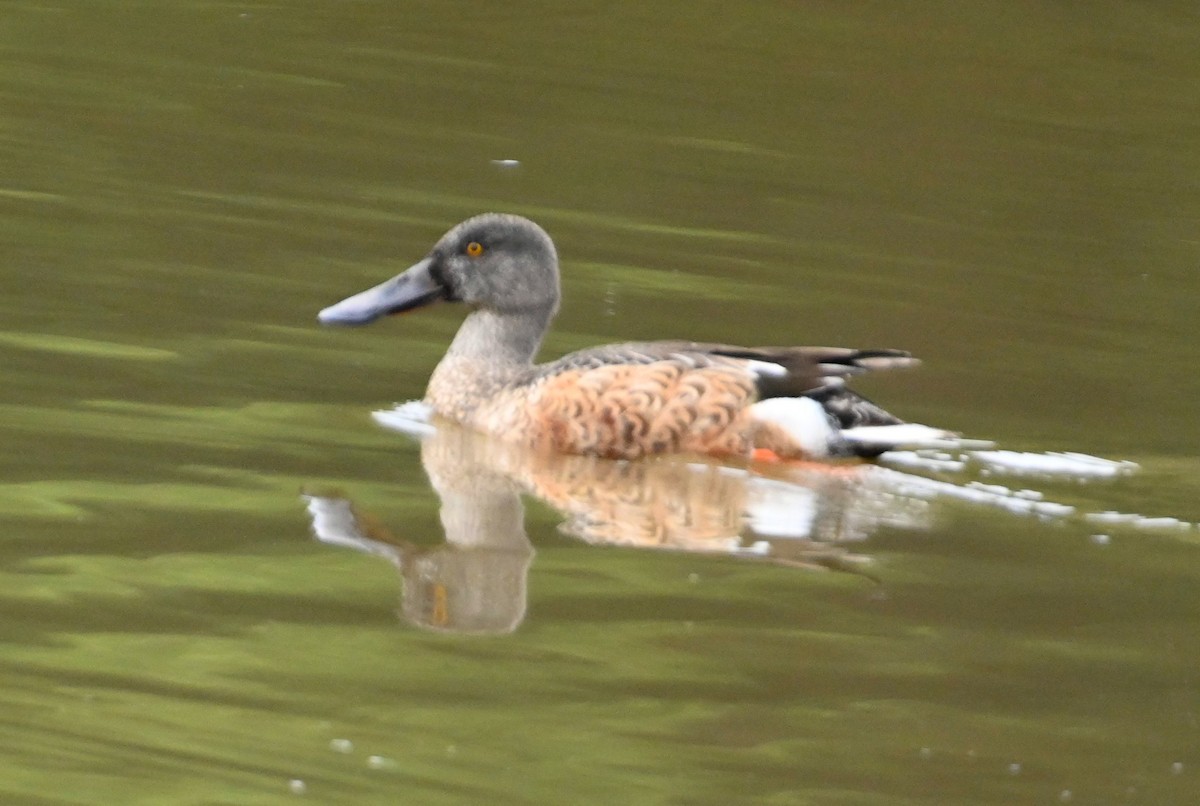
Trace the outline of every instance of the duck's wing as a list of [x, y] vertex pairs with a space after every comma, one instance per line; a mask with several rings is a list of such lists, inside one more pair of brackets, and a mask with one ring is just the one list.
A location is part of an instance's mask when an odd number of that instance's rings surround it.
[[[559, 451], [622, 458], [669, 452], [745, 455], [758, 446], [782, 455], [874, 455], [895, 446], [891, 431], [866, 430], [872, 443], [861, 449], [847, 436], [865, 426], [897, 427], [902, 421], [845, 387], [845, 378], [868, 370], [911, 365], [916, 361], [904, 351], [814, 347], [752, 347], [680, 341], [615, 344], [583, 350], [535, 367], [514, 382], [496, 408], [496, 416], [526, 418], [515, 425], [496, 426], [495, 431], [527, 428]], [[905, 443], [914, 438], [905, 432]]]
[[917, 365], [919, 361], [906, 351], [891, 349], [860, 349], [816, 346], [752, 347], [678, 340], [611, 344], [581, 350], [537, 367], [539, 375], [613, 365], [640, 365], [666, 360], [674, 360], [693, 364], [698, 367], [735, 365], [744, 362], [748, 369], [776, 381], [763, 391], [764, 397], [799, 395], [837, 384], [838, 380], [873, 370], [899, 368]]
[[783, 347], [779, 346], [753, 347], [677, 340], [612, 344], [577, 351], [534, 369], [539, 379], [565, 372], [575, 372], [620, 365], [638, 366], [667, 361], [681, 364], [690, 368], [729, 367], [743, 370], [753, 379], [757, 401], [780, 397], [810, 397], [816, 399], [845, 428], [863, 425], [885, 425], [902, 421], [845, 387], [845, 379], [868, 371], [909, 367], [920, 363], [909, 352], [893, 349], [862, 349], [815, 346]]

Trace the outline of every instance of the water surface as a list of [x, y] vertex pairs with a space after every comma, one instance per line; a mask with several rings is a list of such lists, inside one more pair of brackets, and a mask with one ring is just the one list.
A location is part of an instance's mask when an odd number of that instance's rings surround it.
[[[1, 793], [6, 803], [553, 802], [733, 803], [1191, 803], [1198, 788], [1200, 475], [1193, 367], [1199, 363], [1200, 195], [1200, 20], [1191, 4], [963, 7], [959, 4], [653, 7], [632, 4], [312, 3], [9, 3], [1, 30], [0, 353], [8, 393], [0, 404], [0, 607]], [[563, 256], [565, 303], [545, 355], [608, 340], [675, 337], [767, 344], [800, 342], [910, 348], [926, 361], [919, 371], [863, 380], [862, 390], [898, 413], [1030, 452], [1071, 450], [1139, 463], [1139, 474], [1102, 483], [999, 479], [1077, 508], [1075, 517], [1046, 520], [939, 498], [917, 519], [889, 521], [830, 551], [870, 559], [867, 573], [831, 573], [718, 552], [646, 551], [565, 531], [553, 500], [526, 499], [513, 574], [524, 585], [513, 629], [454, 632], [405, 617], [414, 586], [387, 559], [314, 541], [301, 491], [336, 490], [425, 557], [447, 543], [419, 443], [377, 427], [369, 412], [416, 397], [462, 316], [450, 306], [353, 332], [318, 329], [315, 311], [416, 261], [448, 225], [490, 208], [529, 214], [551, 231]], [[1184, 529], [1105, 525], [1082, 516], [1107, 510], [1185, 521]]]

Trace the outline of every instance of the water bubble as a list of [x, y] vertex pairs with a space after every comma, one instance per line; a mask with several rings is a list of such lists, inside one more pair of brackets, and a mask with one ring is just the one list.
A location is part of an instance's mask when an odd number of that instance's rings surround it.
[[330, 748], [336, 752], [348, 754], [352, 752], [354, 748], [353, 742], [351, 740], [343, 738], [335, 738], [330, 741]]
[[933, 754], [932, 749], [928, 747], [922, 747], [919, 751], [919, 757], [924, 760], [927, 760], [931, 758]]
[[1099, 546], [1107, 546], [1111, 541], [1111, 537], [1107, 534], [1094, 534], [1089, 537], [1092, 543]]
[[306, 783], [301, 779], [291, 779], [288, 784], [289, 791], [293, 794], [298, 795], [304, 795], [307, 791]]
[[1176, 761], [1171, 766], [1171, 770], [1172, 774], [1177, 775], [1181, 774], [1183, 772], [1184, 766], [1182, 762]]
[[1009, 764], [1007, 770], [1009, 774], [1015, 776], [1020, 774], [1022, 770], [1021, 764], [1015, 762]]

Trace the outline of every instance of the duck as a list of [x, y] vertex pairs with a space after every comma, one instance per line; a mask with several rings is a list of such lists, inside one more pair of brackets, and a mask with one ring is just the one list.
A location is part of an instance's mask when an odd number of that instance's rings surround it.
[[469, 429], [540, 450], [626, 460], [670, 454], [696, 454], [724, 458], [818, 461], [845, 458], [871, 459], [896, 448], [954, 447], [958, 434], [900, 419], [846, 386], [848, 379], [866, 372], [915, 366], [918, 360], [905, 350], [806, 346], [752, 347], [681, 340], [618, 343], [584, 349], [541, 364], [534, 361], [561, 303], [560, 265], [555, 243], [543, 228], [528, 218], [500, 212], [472, 216], [448, 230], [423, 258], [398, 275], [321, 310], [317, 319], [324, 325], [357, 326], [442, 302], [463, 304], [469, 311], [429, 380], [423, 400], [436, 416]]

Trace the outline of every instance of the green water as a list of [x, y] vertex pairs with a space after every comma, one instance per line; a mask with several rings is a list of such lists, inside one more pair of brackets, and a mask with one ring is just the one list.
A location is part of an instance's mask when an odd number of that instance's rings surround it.
[[415, 626], [403, 598], [415, 583], [382, 558], [313, 541], [301, 491], [338, 490], [414, 552], [432, 557], [446, 539], [418, 443], [375, 426], [370, 411], [416, 397], [462, 316], [450, 306], [351, 332], [319, 329], [315, 311], [414, 262], [451, 223], [490, 208], [529, 214], [552, 232], [563, 258], [565, 303], [546, 355], [610, 340], [676, 337], [758, 344], [811, 343], [910, 348], [926, 362], [919, 371], [865, 379], [860, 388], [899, 414], [1033, 452], [1070, 450], [1139, 462], [1139, 475], [1103, 484], [1040, 483], [1047, 496], [1079, 508], [1200, 521], [1194, 367], [1200, 364], [1200, 18], [1191, 4], [705, 4], [289, 2], [251, 3], [14, 2], [0, 11], [0, 364], [6, 382], [0, 424], [0, 802], [20, 804], [205, 803], [1194, 803], [1200, 783], [1200, 532], [1037, 520], [967, 503], [934, 501], [924, 526], [880, 524], [848, 550], [871, 561], [868, 573], [827, 573], [721, 555], [599, 546], [559, 530], [564, 514], [530, 499], [519, 530], [513, 630], [484, 636]]

